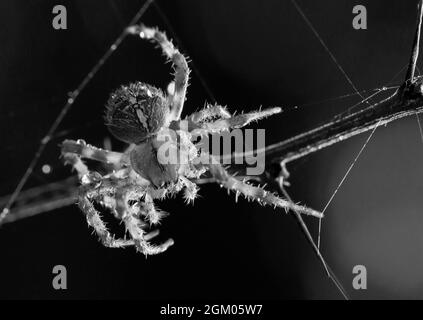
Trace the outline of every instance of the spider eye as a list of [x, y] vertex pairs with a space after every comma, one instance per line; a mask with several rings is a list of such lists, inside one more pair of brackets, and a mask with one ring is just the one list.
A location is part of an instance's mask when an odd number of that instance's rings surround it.
[[166, 97], [161, 90], [147, 84], [140, 82], [136, 82], [126, 86], [122, 86], [111, 94], [106, 105], [105, 123], [108, 127], [110, 132], [117, 138], [125, 142], [139, 144], [150, 136], [155, 134], [163, 127], [168, 125], [167, 121], [169, 110]]

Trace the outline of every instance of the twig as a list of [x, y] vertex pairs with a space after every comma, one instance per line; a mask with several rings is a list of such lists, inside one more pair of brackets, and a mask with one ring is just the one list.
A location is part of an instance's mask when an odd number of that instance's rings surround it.
[[423, 112], [423, 93], [422, 89], [423, 77], [418, 77], [412, 82], [406, 82], [390, 97], [382, 101], [357, 112], [339, 119], [331, 121], [321, 126], [289, 139], [269, 146], [265, 148], [266, 157], [271, 159], [272, 163], [279, 163], [286, 164], [291, 161], [296, 160], [327, 147], [373, 129], [378, 125], [382, 126], [390, 122], [412, 115], [418, 114]]
[[[7, 215], [3, 222], [4, 224], [13, 222], [47, 212], [73, 204], [74, 204], [77, 197], [78, 184], [78, 180], [75, 175], [64, 180], [47, 184], [40, 187], [34, 187], [21, 192], [16, 199], [15, 204], [11, 209], [11, 214]], [[10, 195], [0, 197], [0, 207], [5, 205], [10, 200]]]

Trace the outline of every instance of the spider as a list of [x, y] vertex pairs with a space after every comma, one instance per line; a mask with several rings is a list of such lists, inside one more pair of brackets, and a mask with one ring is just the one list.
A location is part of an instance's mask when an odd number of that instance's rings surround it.
[[[174, 243], [171, 238], [160, 244], [153, 244], [150, 240], [157, 236], [159, 230], [149, 231], [152, 227], [158, 224], [166, 213], [155, 207], [154, 199], [163, 199], [183, 191], [183, 196], [187, 202], [191, 202], [197, 197], [198, 187], [195, 181], [208, 171], [214, 180], [222, 186], [236, 193], [236, 200], [240, 194], [250, 199], [276, 207], [322, 218], [321, 213], [309, 208], [283, 199], [259, 186], [250, 184], [247, 180], [238, 178], [228, 173], [224, 167], [210, 154], [204, 151], [200, 152], [196, 137], [242, 127], [253, 121], [281, 112], [281, 108], [274, 108], [236, 115], [231, 115], [224, 107], [217, 105], [209, 105], [182, 120], [181, 115], [188, 85], [190, 71], [186, 59], [159, 29], [147, 27], [141, 24], [127, 28], [127, 32], [157, 44], [172, 63], [175, 72], [174, 79], [169, 86], [166, 94], [161, 90], [145, 83], [137, 82], [122, 86], [111, 94], [106, 104], [105, 123], [112, 135], [130, 145], [123, 153], [104, 150], [88, 144], [81, 140], [65, 140], [61, 146], [61, 153], [66, 163], [71, 165], [77, 172], [80, 183], [78, 198], [79, 207], [85, 215], [89, 226], [93, 227], [103, 245], [115, 248], [135, 246], [136, 250], [146, 255], [154, 255], [165, 251]], [[124, 223], [128, 238], [115, 238], [108, 230], [98, 210], [99, 206], [111, 211], [116, 218]], [[102, 175], [89, 169], [82, 159], [89, 159], [112, 165], [113, 169]], [[179, 152], [169, 161], [162, 150]]]

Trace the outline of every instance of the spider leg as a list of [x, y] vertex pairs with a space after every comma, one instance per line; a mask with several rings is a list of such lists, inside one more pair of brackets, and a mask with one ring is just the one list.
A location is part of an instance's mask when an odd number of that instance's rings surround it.
[[138, 35], [142, 38], [150, 40], [158, 44], [168, 59], [172, 61], [175, 70], [174, 79], [174, 89], [171, 98], [171, 120], [179, 120], [181, 115], [188, 85], [189, 75], [190, 71], [186, 59], [166, 36], [164, 33], [154, 28], [147, 27], [141, 24], [142, 25], [132, 26], [127, 29], [129, 33]]
[[86, 214], [86, 218], [89, 226], [93, 227], [100, 240], [104, 246], [114, 248], [119, 248], [134, 245], [134, 241], [132, 240], [116, 239], [111, 235], [106, 226], [102, 220], [99, 213], [95, 208], [91, 200], [88, 196], [84, 188], [82, 188], [79, 195], [79, 206], [82, 211]]
[[152, 225], [159, 224], [161, 219], [168, 214], [167, 213], [156, 208], [154, 204], [153, 198], [147, 193], [145, 196], [144, 203], [142, 203], [142, 208], [144, 209], [140, 212], [145, 215], [148, 220]]
[[93, 146], [85, 143], [85, 141], [81, 140], [76, 141], [72, 140], [64, 140], [61, 146], [61, 152], [63, 156], [67, 159], [68, 158], [67, 154], [75, 154], [80, 157], [94, 160], [114, 165], [118, 167], [122, 167], [122, 164], [126, 161], [123, 153], [109, 151], [99, 148]]
[[[173, 240], [169, 239], [163, 243], [158, 245], [153, 245], [149, 243], [149, 240], [156, 236], [158, 234], [158, 230], [148, 233], [145, 232], [143, 228], [147, 225], [138, 218], [139, 212], [135, 212], [133, 208], [128, 205], [128, 195], [130, 191], [129, 189], [120, 189], [116, 194], [116, 209], [120, 217], [124, 222], [127, 230], [132, 238], [137, 251], [141, 252], [145, 255], [153, 255], [161, 253], [167, 250], [169, 246], [173, 245]], [[142, 208], [137, 208], [138, 210], [142, 210]], [[143, 215], [146, 215], [145, 211]]]
[[207, 105], [206, 107], [192, 114], [188, 117], [190, 121], [194, 123], [198, 123], [202, 121], [207, 121], [208, 119], [212, 119], [216, 117], [223, 119], [227, 119], [231, 117], [231, 114], [227, 111], [225, 107], [218, 105], [212, 105], [214, 106]]
[[232, 117], [221, 119], [211, 122], [206, 122], [198, 123], [194, 128], [197, 134], [202, 134], [217, 133], [234, 128], [240, 128], [245, 126], [252, 122], [282, 112], [281, 108], [275, 107], [276, 108], [271, 108], [261, 111], [262, 110], [241, 114], [232, 116]]
[[109, 186], [103, 187], [98, 186], [97, 189], [92, 183], [99, 183], [102, 178], [99, 174], [94, 173], [90, 173], [87, 167], [83, 162], [77, 153], [65, 152], [63, 154], [65, 161], [72, 165], [77, 172], [82, 184], [79, 190], [78, 200], [78, 204], [83, 213], [85, 213], [88, 225], [93, 227], [100, 240], [105, 247], [118, 248], [134, 245], [134, 242], [131, 240], [115, 239], [110, 233], [101, 218], [100, 214], [94, 206], [91, 199], [95, 199], [99, 197], [105, 197], [108, 191], [113, 191], [114, 187]]
[[90, 173], [88, 168], [77, 154], [68, 152], [62, 154], [65, 160], [65, 163], [72, 165], [73, 169], [77, 170], [79, 180], [81, 180]]
[[310, 208], [300, 205], [294, 203], [281, 198], [271, 192], [267, 191], [260, 187], [253, 186], [245, 181], [240, 181], [226, 171], [222, 165], [210, 161], [211, 164], [208, 165], [210, 171], [216, 182], [220, 183], [222, 187], [235, 191], [237, 200], [240, 194], [244, 195], [248, 199], [255, 200], [264, 205], [271, 205], [275, 207], [283, 208], [285, 211], [292, 210], [302, 214], [322, 218], [323, 214]]
[[183, 197], [184, 197], [186, 203], [193, 203], [197, 196], [199, 188], [198, 187], [196, 184], [185, 177], [184, 176], [180, 176], [179, 178], [181, 182], [184, 189], [184, 193]]

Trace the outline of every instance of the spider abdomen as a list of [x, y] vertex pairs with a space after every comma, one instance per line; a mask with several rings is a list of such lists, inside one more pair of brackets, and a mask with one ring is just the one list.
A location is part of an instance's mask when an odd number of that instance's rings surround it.
[[117, 138], [125, 142], [138, 144], [145, 140], [156, 133], [163, 127], [168, 125], [168, 120], [169, 108], [166, 96], [161, 90], [147, 84], [140, 82], [136, 82], [125, 86], [120, 87], [111, 94], [106, 105], [105, 121], [111, 133]]

